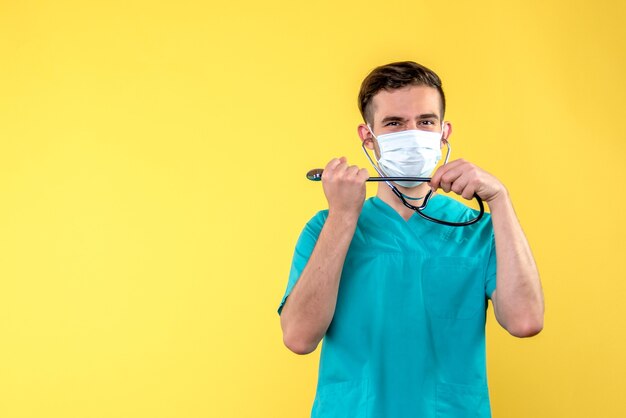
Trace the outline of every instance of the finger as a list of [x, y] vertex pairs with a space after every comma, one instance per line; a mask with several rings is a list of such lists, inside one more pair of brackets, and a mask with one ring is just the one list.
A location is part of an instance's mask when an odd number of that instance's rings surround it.
[[466, 176], [462, 175], [458, 178], [452, 183], [450, 188], [452, 192], [456, 193], [458, 195], [462, 195], [463, 192], [467, 186], [469, 182], [469, 180]]
[[352, 175], [350, 166], [345, 162], [341, 162], [337, 168], [336, 169], [336, 175], [337, 179], [343, 180], [351, 178]]
[[475, 186], [474, 184], [470, 182], [464, 189], [461, 195], [464, 199], [471, 200], [473, 199], [475, 192]]
[[334, 172], [338, 174], [345, 174], [345, 172], [348, 167], [347, 161], [345, 157], [341, 157], [339, 160], [339, 162], [334, 168]]
[[445, 192], [448, 193], [450, 190], [451, 184], [447, 182], [443, 181], [441, 181], [439, 185], [439, 188]]
[[357, 176], [361, 181], [365, 182], [370, 177], [369, 174], [368, 170], [364, 168], [363, 168], [358, 171]]
[[352, 165], [347, 167], [347, 171], [351, 174], [357, 175], [356, 174], [358, 173], [359, 169], [359, 167], [355, 165]]
[[442, 177], [453, 167], [452, 163], [450, 163], [442, 166], [437, 169], [433, 175], [429, 184], [433, 190], [434, 191], [441, 187], [441, 185]]
[[332, 181], [338, 177], [342, 171], [342, 166], [346, 165], [345, 161], [345, 157], [340, 157], [342, 158], [337, 158], [333, 159], [328, 163], [323, 172], [322, 177], [322, 182]]
[[325, 171], [330, 171], [334, 170], [342, 161], [340, 160], [345, 157], [340, 157], [342, 158], [335, 158], [329, 161], [324, 170]]
[[481, 181], [478, 174], [477, 169], [474, 165], [466, 164], [459, 167], [460, 172], [460, 176], [453, 181], [451, 188], [453, 192], [463, 197], [464, 199], [471, 200], [481, 184]]
[[455, 167], [453, 168], [449, 168], [441, 175], [439, 187], [446, 192], [451, 192], [453, 185], [463, 174], [461, 167]]
[[442, 186], [440, 185], [442, 178], [448, 171], [453, 170], [467, 163], [464, 159], [458, 159], [450, 162], [439, 167], [433, 175], [429, 184], [434, 191]]
[[436, 190], [440, 187], [440, 181], [444, 171], [443, 170], [444, 166], [442, 166], [437, 169], [431, 178], [431, 179], [428, 184], [434, 192]]

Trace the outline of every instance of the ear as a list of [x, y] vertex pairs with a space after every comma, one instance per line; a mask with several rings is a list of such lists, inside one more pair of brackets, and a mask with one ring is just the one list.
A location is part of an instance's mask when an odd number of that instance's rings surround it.
[[441, 147], [443, 148], [444, 145], [448, 142], [448, 138], [449, 138], [452, 132], [452, 126], [450, 122], [448, 122], [444, 121], [443, 128], [443, 133], [441, 141]]
[[364, 145], [366, 147], [371, 150], [375, 149], [374, 148], [374, 140], [373, 136], [368, 127], [366, 124], [363, 123], [359, 125], [358, 126], [357, 130], [359, 137]]

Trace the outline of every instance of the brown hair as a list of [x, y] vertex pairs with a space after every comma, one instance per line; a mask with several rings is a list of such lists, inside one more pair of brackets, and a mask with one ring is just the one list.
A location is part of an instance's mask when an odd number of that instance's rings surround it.
[[397, 62], [377, 67], [366, 77], [362, 83], [358, 98], [359, 109], [365, 122], [372, 122], [373, 113], [372, 115], [371, 102], [373, 97], [381, 90], [393, 90], [402, 88], [406, 86], [426, 86], [436, 88], [441, 98], [441, 119], [445, 112], [445, 98], [441, 81], [437, 74], [431, 70], [417, 63], [410, 61], [403, 62]]

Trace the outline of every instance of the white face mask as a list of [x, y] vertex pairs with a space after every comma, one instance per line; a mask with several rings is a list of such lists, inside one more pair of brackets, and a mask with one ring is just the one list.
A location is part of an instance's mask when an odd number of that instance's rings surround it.
[[[368, 129], [377, 140], [381, 155], [377, 161], [379, 168], [383, 175], [391, 177], [429, 177], [441, 158], [441, 141], [443, 134], [443, 124], [441, 132], [434, 132], [418, 130], [408, 130], [375, 136], [368, 124]], [[423, 182], [398, 181], [394, 182], [404, 187], [415, 187]]]

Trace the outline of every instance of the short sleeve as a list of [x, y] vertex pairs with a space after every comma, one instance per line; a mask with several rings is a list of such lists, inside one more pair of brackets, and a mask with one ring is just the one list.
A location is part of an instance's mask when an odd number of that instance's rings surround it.
[[493, 292], [496, 288], [496, 274], [497, 270], [496, 255], [495, 238], [492, 231], [490, 238], [490, 247], [487, 264], [485, 280], [485, 289], [486, 295], [490, 300]]
[[300, 235], [296, 245], [292, 261], [287, 287], [278, 309], [278, 313], [280, 314], [287, 298], [296, 284], [310, 257], [316, 244], [327, 216], [327, 211], [320, 211], [307, 223]]

